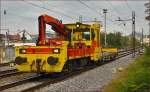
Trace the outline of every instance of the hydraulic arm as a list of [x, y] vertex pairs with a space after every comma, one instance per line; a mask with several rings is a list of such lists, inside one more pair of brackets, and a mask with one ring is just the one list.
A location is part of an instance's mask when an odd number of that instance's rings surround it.
[[39, 16], [39, 20], [38, 18], [39, 24], [39, 33], [37, 45], [40, 46], [44, 46], [46, 44], [45, 39], [46, 33], [45, 35], [46, 24], [47, 24], [51, 25], [53, 30], [58, 33], [66, 37], [69, 35], [67, 34], [69, 33], [65, 32], [65, 28], [64, 24], [63, 24], [58, 20], [50, 16], [46, 15]]

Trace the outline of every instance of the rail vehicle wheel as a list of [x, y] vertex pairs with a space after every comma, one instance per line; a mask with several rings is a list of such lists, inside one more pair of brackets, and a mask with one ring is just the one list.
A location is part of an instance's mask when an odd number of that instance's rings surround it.
[[104, 60], [98, 60], [97, 63], [97, 65], [101, 65], [103, 61]]
[[78, 68], [80, 68], [81, 69], [85, 67], [85, 65], [86, 67], [88, 63], [88, 59], [87, 58], [83, 58], [78, 60], [78, 66], [77, 64]]
[[64, 72], [68, 72], [68, 66], [67, 62], [66, 62], [62, 70]]
[[111, 56], [110, 55], [106, 57], [106, 62], [110, 62], [111, 60]]
[[114, 61], [116, 59], [116, 55], [114, 55], [113, 58]]
[[38, 71], [37, 76], [45, 76], [46, 74], [46, 72], [39, 72]]
[[113, 61], [112, 60], [112, 56], [109, 56], [109, 62]]
[[73, 62], [74, 61], [71, 60], [67, 61], [67, 66], [68, 72], [72, 72], [73, 70]]
[[101, 60], [104, 64], [106, 60], [106, 56], [103, 56]]
[[101, 60], [101, 64], [104, 64], [105, 62], [102, 58]]
[[90, 60], [88, 64], [90, 66], [96, 65], [97, 63], [97, 61], [91, 60]]

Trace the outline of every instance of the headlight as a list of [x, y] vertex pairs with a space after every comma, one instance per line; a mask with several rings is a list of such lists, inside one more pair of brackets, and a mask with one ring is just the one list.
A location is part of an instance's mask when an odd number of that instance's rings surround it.
[[77, 25], [76, 25], [78, 29], [80, 26], [78, 23]]
[[54, 48], [53, 51], [54, 54], [59, 54], [60, 53], [60, 49], [58, 48]]
[[26, 53], [26, 49], [20, 49], [20, 51], [18, 51], [22, 54], [25, 54]]

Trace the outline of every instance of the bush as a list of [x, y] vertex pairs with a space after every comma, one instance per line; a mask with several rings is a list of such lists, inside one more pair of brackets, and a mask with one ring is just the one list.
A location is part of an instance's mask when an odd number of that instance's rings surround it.
[[[139, 57], [130, 65], [129, 66], [128, 68], [123, 71], [120, 75], [123, 75], [121, 76], [120, 76], [116, 79], [113, 80], [108, 86], [109, 87], [104, 88], [107, 90], [105, 91], [104, 89], [104, 92], [146, 92], [146, 89], [147, 91], [150, 83], [150, 56], [150, 55], [148, 55], [146, 54], [150, 52], [144, 52], [147, 53]], [[113, 91], [110, 91], [112, 90], [113, 88]], [[109, 90], [110, 88], [111, 90]]]
[[146, 55], [150, 55], [150, 47], [146, 46], [145, 47], [145, 53]]

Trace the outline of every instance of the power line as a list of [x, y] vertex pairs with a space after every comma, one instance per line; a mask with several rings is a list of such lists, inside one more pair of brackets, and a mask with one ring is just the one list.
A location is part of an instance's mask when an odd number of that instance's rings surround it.
[[[80, 16], [86, 16], [81, 14], [81, 13], [76, 13], [74, 12], [72, 13], [72, 11], [67, 11], [67, 12], [71, 12], [71, 14], [73, 14], [76, 15], [78, 18], [80, 14]], [[44, 5], [44, 2], [45, 4], [50, 5], [51, 3], [47, 2], [45, 3], [46, 2], [41, 0], [41, 2], [43, 2], [43, 5]], [[58, 6], [55, 5], [55, 6], [53, 5], [53, 7], [55, 7], [55, 9], [58, 9]], [[87, 16], [87, 15], [86, 15]], [[77, 18], [76, 18], [77, 19]]]
[[[91, 10], [97, 12], [95, 13], [100, 14], [104, 19], [104, 15], [96, 11], [94, 8], [90, 7], [88, 7], [90, 6], [86, 4], [80, 0], [79, 1], [80, 3], [85, 6]], [[107, 18], [109, 21], [115, 24], [116, 24], [116, 22], [112, 20]], [[123, 27], [119, 25], [122, 29], [123, 29]], [[118, 24], [117, 23], [117, 25], [118, 25]]]
[[[7, 11], [8, 16], [9, 14], [15, 16], [26, 19], [30, 20], [34, 18], [24, 16], [14, 13], [13, 13], [9, 11], [8, 13]], [[2, 14], [1, 13], [1, 15], [2, 15]]]
[[68, 16], [68, 15], [61, 12], [55, 11], [51, 9], [47, 8], [43, 6], [40, 6], [36, 4], [23, 0], [22, 1], [26, 2], [26, 3], [39, 8], [44, 9], [51, 12], [63, 15], [64, 16], [71, 19], [77, 19], [75, 18], [74, 18], [70, 16]]
[[[113, 20], [109, 19], [109, 21], [111, 21], [112, 23], [114, 23], [123, 29], [124, 29], [122, 25], [116, 23], [116, 21], [113, 21]], [[100, 8], [97, 5], [92, 4], [94, 6], [98, 7], [99, 9], [102, 9], [102, 8]], [[109, 24], [109, 25], [113, 25], [113, 24]], [[90, 3], [91, 4], [91, 3]], [[114, 15], [115, 16], [115, 15]], [[118, 16], [117, 17], [118, 17]]]
[[[86, 4], [80, 0], [79, 1], [80, 3], [85, 6], [91, 10], [97, 12], [95, 13], [102, 15], [100, 16], [104, 17], [104, 15], [96, 11], [94, 8], [90, 7]], [[112, 20], [109, 21], [114, 22]]]
[[131, 10], [132, 12], [132, 9], [128, 3], [127, 0], [124, 0], [126, 4], [130, 11]]
[[90, 7], [86, 4], [80, 0], [79, 1], [80, 3], [88, 8], [93, 11], [94, 11], [99, 14], [103, 17], [104, 17], [104, 15], [100, 13], [96, 10], [94, 8]]
[[[132, 7], [128, 4], [127, 0], [124, 0], [126, 4], [126, 5], [131, 12], [133, 11]], [[142, 25], [141, 24], [139, 21], [138, 24], [137, 22], [138, 26]], [[140, 18], [139, 17], [139, 16], [136, 15], [136, 17]], [[136, 20], [138, 21], [140, 20]], [[140, 23], [140, 24], [139, 25], [139, 23]]]
[[[106, 0], [110, 5], [116, 13], [118, 16], [117, 17], [121, 15], [124, 15], [119, 11], [118, 10], [118, 9], [114, 7], [114, 5], [110, 2], [108, 1], [110, 0]], [[123, 29], [127, 29], [123, 27], [124, 26], [119, 24], [122, 28]], [[125, 23], [124, 22], [124, 24], [125, 24]]]
[[121, 15], [122, 15], [118, 10], [118, 9], [114, 7], [114, 5], [110, 2], [108, 1], [110, 0], [106, 0], [110, 5], [117, 14], [118, 16], [117, 17]]

